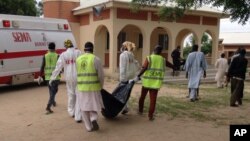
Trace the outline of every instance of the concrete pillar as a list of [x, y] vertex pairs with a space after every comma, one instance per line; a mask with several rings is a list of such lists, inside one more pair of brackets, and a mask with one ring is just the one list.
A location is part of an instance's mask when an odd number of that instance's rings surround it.
[[150, 38], [151, 34], [150, 31], [146, 30], [145, 35], [143, 37], [143, 43], [142, 58], [142, 62], [143, 64], [145, 60], [148, 55], [150, 55], [150, 47], [151, 43], [150, 42]]
[[110, 15], [111, 13], [110, 20], [112, 21], [109, 27], [110, 31], [110, 41], [109, 58], [109, 64], [108, 75], [112, 77], [118, 77], [113, 75], [118, 72], [117, 63], [117, 50], [118, 52], [117, 47], [117, 39], [119, 30], [117, 26], [114, 24], [116, 19], [116, 15], [117, 11], [116, 8], [114, 8], [109, 11], [111, 11]]
[[218, 36], [216, 36], [216, 37], [211, 40], [213, 40], [212, 43], [212, 57], [211, 55], [212, 59], [211, 57], [212, 61], [211, 59], [211, 64], [215, 64], [215, 62], [218, 57], [218, 52], [217, 54], [218, 50]]
[[[169, 43], [168, 54], [168, 58], [167, 58], [169, 62], [172, 62], [173, 64], [171, 54], [172, 52], [177, 46], [175, 42], [175, 41], [177, 38], [177, 34], [172, 32], [173, 33], [170, 39], [170, 36], [169, 39]], [[183, 47], [181, 44], [181, 57], [183, 54]]]

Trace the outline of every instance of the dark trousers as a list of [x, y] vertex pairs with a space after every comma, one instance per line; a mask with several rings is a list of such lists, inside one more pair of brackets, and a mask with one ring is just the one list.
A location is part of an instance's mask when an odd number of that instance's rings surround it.
[[[177, 59], [173, 59], [173, 64], [175, 68], [173, 71], [178, 70], [183, 70], [184, 68], [185, 62], [184, 58], [183, 60]], [[181, 68], [181, 66], [182, 66], [182, 67]]]
[[53, 104], [55, 103], [55, 97], [57, 93], [58, 89], [58, 86], [60, 82], [59, 80], [56, 80], [52, 82], [51, 86], [50, 86], [48, 81], [47, 83], [49, 90], [49, 94], [48, 107], [49, 107]]
[[245, 80], [240, 80], [232, 78], [231, 81], [231, 93], [230, 104], [233, 105], [234, 105], [237, 100], [238, 104], [241, 104], [242, 103], [241, 98], [243, 97], [244, 81]]
[[139, 101], [139, 112], [143, 113], [144, 102], [147, 94], [149, 90], [150, 98], [150, 103], [148, 117], [151, 118], [152, 118], [155, 111], [156, 102], [158, 91], [157, 89], [151, 89], [143, 87], [142, 87], [141, 91], [141, 95]]

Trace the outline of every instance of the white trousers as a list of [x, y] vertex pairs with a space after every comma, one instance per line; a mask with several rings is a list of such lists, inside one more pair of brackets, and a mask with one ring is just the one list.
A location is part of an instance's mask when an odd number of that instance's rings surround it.
[[85, 128], [88, 130], [86, 131], [91, 131], [92, 127], [93, 129], [92, 121], [96, 120], [97, 122], [98, 117], [98, 113], [95, 111], [84, 111], [80, 112], [82, 113], [82, 118], [84, 122]]
[[73, 117], [74, 115], [74, 119], [77, 121], [82, 120], [81, 116], [80, 107], [77, 100], [75, 99], [77, 99], [76, 86], [76, 82], [66, 82], [67, 91], [68, 99], [68, 106], [67, 108], [69, 115]]
[[220, 88], [224, 86], [224, 80], [217, 80], [217, 87]]

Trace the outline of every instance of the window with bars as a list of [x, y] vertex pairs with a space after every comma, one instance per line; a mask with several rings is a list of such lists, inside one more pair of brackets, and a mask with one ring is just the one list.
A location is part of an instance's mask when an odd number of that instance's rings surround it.
[[159, 34], [158, 39], [158, 44], [162, 46], [164, 50], [167, 50], [168, 48], [168, 35], [166, 34]]
[[118, 36], [118, 39], [117, 42], [118, 40], [117, 47], [118, 50], [119, 52], [122, 45], [122, 43], [126, 41], [126, 32], [120, 32]]

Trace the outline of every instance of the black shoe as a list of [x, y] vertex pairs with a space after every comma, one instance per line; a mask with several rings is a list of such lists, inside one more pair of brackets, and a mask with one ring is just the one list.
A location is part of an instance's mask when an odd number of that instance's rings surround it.
[[153, 121], [155, 119], [152, 115], [152, 117], [149, 117], [149, 121]]
[[195, 102], [195, 99], [190, 99], [190, 102]]
[[53, 112], [50, 107], [51, 107], [51, 104], [47, 104], [46, 111], [47, 111], [46, 114], [48, 114], [53, 113]]
[[128, 110], [123, 110], [122, 113], [124, 115], [128, 113]]
[[229, 105], [232, 107], [238, 107], [238, 105], [234, 104]]
[[52, 105], [53, 105], [55, 108], [57, 104], [56, 103], [55, 101]]
[[143, 115], [143, 112], [138, 111], [137, 114], [139, 115]]
[[77, 123], [81, 123], [83, 121], [81, 120], [76, 120]]
[[94, 131], [99, 130], [99, 126], [96, 120], [92, 121], [93, 128], [91, 129]]
[[242, 101], [241, 98], [238, 102], [238, 105], [242, 105]]
[[50, 114], [54, 112], [49, 108], [46, 108], [46, 112], [47, 110], [46, 114]]

